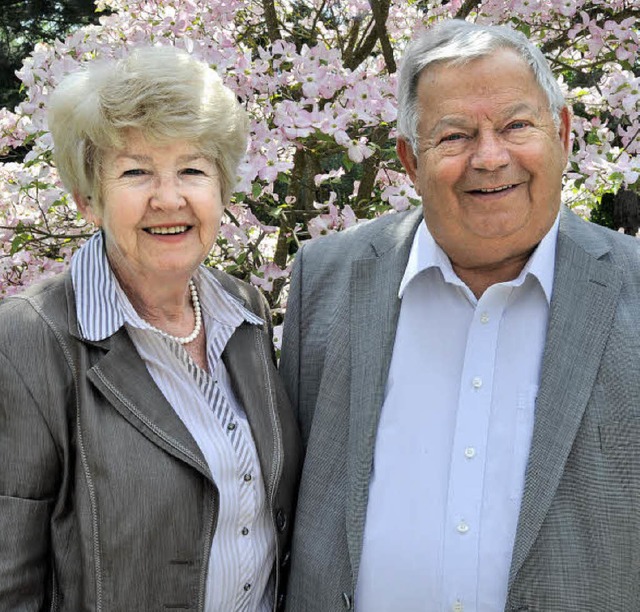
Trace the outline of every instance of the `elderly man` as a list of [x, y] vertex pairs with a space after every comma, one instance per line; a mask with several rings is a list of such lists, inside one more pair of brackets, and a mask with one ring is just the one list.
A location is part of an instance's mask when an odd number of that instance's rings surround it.
[[422, 209], [389, 216], [308, 244], [297, 255], [285, 328], [282, 370], [299, 419], [307, 451], [295, 527], [288, 604], [290, 612], [329, 612], [353, 608], [359, 612], [536, 612], [638, 612], [640, 605], [640, 349], [637, 330], [640, 313], [640, 242], [583, 221], [561, 206], [561, 180], [570, 147], [570, 112], [542, 54], [520, 35], [504, 27], [486, 27], [454, 20], [441, 23], [412, 44], [405, 55], [399, 86], [398, 155], [422, 200]]

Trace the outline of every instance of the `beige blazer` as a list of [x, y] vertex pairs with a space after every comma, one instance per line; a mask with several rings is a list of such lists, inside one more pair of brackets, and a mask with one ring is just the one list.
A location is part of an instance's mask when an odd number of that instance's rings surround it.
[[[71, 278], [66, 273], [18, 297], [0, 303], [0, 611], [54, 610], [67, 612], [203, 610], [207, 566], [220, 501], [215, 482], [197, 444], [151, 378], [123, 327], [104, 342], [85, 342], [79, 337]], [[281, 603], [286, 568], [301, 453], [297, 427], [276, 368], [271, 341], [270, 317], [264, 300], [254, 288], [213, 270], [226, 289], [267, 322], [261, 327], [242, 323], [231, 338], [223, 354], [235, 391], [246, 412], [256, 444], [277, 539], [276, 583]]]

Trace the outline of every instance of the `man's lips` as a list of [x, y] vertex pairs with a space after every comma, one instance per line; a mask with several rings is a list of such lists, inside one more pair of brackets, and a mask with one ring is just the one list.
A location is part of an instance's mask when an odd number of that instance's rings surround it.
[[467, 193], [476, 194], [491, 194], [504, 192], [512, 189], [518, 186], [517, 183], [513, 183], [492, 187], [484, 187], [466, 190]]

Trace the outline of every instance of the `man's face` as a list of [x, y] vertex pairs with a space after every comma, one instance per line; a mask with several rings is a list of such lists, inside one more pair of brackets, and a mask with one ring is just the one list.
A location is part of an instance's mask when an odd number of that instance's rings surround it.
[[441, 64], [426, 68], [418, 80], [419, 136], [419, 151], [416, 158], [406, 141], [398, 141], [398, 154], [423, 201], [424, 216], [430, 232], [457, 268], [492, 268], [528, 255], [553, 224], [559, 208], [561, 193], [561, 178], [568, 159], [570, 116], [568, 109], [563, 109], [558, 127], [554, 124], [546, 96], [537, 83], [529, 66], [512, 50], [502, 49], [485, 58], [477, 59], [461, 66]]

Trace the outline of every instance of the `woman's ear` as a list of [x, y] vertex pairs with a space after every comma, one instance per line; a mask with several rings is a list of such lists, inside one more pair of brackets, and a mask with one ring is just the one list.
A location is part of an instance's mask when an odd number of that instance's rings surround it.
[[82, 216], [88, 221], [99, 227], [102, 225], [102, 217], [96, 213], [92, 205], [91, 196], [84, 196], [77, 192], [73, 192], [73, 197], [77, 207]]

